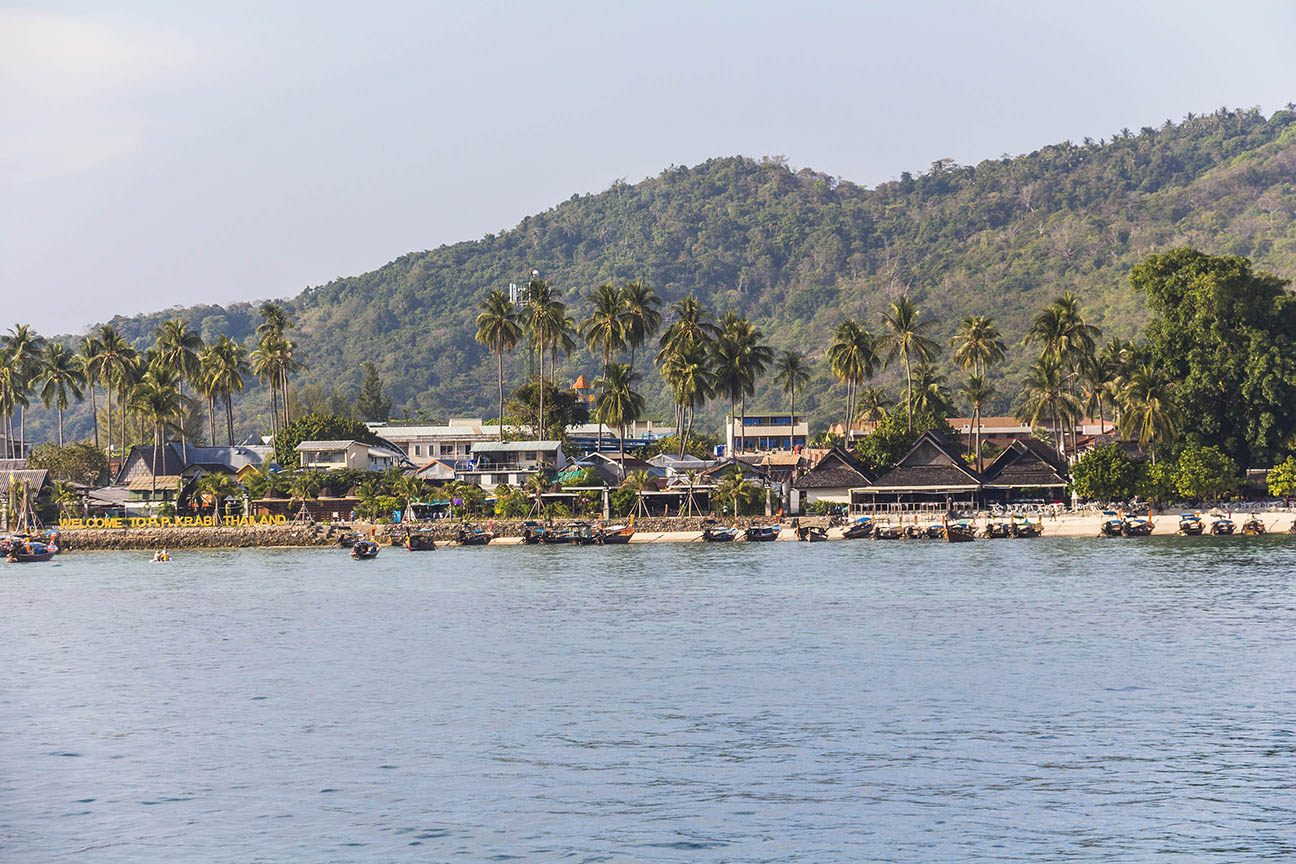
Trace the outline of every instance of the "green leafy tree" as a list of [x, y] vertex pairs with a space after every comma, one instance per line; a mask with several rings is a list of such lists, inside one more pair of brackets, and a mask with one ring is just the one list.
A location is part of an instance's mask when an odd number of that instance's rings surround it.
[[1122, 413], [1121, 432], [1126, 438], [1135, 439], [1149, 454], [1155, 465], [1157, 447], [1175, 442], [1182, 416], [1180, 409], [1171, 396], [1170, 385], [1164, 373], [1148, 365], [1142, 365], [1133, 370], [1129, 375], [1121, 394], [1123, 408]]
[[1092, 450], [1081, 456], [1071, 467], [1071, 478], [1074, 491], [1081, 499], [1103, 501], [1123, 501], [1132, 498], [1139, 490], [1141, 471], [1118, 444], [1109, 444]]
[[848, 435], [856, 414], [855, 405], [856, 392], [862, 381], [873, 378], [881, 362], [878, 353], [878, 340], [856, 320], [848, 318], [840, 323], [834, 331], [833, 339], [826, 352], [830, 369], [836, 377], [847, 384], [846, 415], [844, 427]]
[[1130, 280], [1135, 289], [1143, 294], [1155, 317], [1145, 330], [1150, 366], [1174, 383], [1173, 397], [1166, 396], [1192, 423], [1183, 430], [1189, 443], [1214, 444], [1241, 465], [1274, 459], [1296, 428], [1296, 302], [1282, 278], [1254, 270], [1250, 261], [1238, 257], [1209, 255], [1185, 248], [1150, 257], [1132, 270]]
[[1285, 498], [1296, 496], [1296, 456], [1288, 456], [1285, 460], [1277, 465], [1267, 473], [1267, 479], [1268, 492], [1271, 496]]
[[33, 448], [28, 460], [28, 468], [47, 470], [54, 479], [91, 487], [103, 486], [111, 480], [105, 453], [97, 447], [85, 442], [77, 442], [65, 445], [56, 445], [52, 443], [44, 443]]
[[1191, 501], [1215, 501], [1237, 488], [1239, 482], [1237, 465], [1217, 447], [1190, 445], [1182, 450], [1175, 461], [1173, 472], [1174, 491], [1182, 498]]
[[83, 368], [76, 355], [59, 342], [48, 342], [41, 354], [40, 381], [41, 385], [40, 396], [46, 407], [56, 407], [58, 414], [58, 444], [63, 446], [63, 416], [73, 398], [79, 400], [84, 397], [82, 389], [87, 383]]
[[954, 432], [942, 415], [920, 413], [910, 416], [909, 412], [901, 406], [890, 411], [878, 422], [873, 431], [859, 440], [855, 446], [856, 455], [870, 472], [877, 476], [893, 468], [916, 442], [923, 432], [933, 431], [948, 439], [953, 439]]
[[598, 422], [616, 427], [620, 436], [619, 446], [622, 465], [625, 458], [625, 428], [642, 414], [644, 407], [644, 397], [634, 388], [639, 376], [629, 363], [613, 363], [605, 368], [604, 375], [596, 381], [594, 386], [598, 392], [595, 399], [594, 414]]
[[[630, 351], [630, 363], [632, 367], [635, 362], [635, 352], [654, 336], [660, 328], [662, 317], [660, 310], [662, 301], [653, 289], [636, 280], [624, 284], [619, 293], [620, 304], [623, 310], [624, 340]], [[608, 365], [605, 359], [604, 366]]]
[[548, 379], [533, 379], [512, 391], [506, 406], [506, 415], [514, 425], [521, 425], [525, 418], [536, 418], [540, 405], [544, 406], [544, 422], [534, 430], [539, 439], [561, 440], [568, 427], [585, 423], [589, 421], [589, 405], [570, 389], [557, 389]]
[[880, 339], [879, 346], [885, 352], [885, 362], [889, 364], [896, 359], [900, 360], [906, 371], [906, 408], [911, 416], [914, 412], [912, 365], [915, 360], [927, 363], [933, 362], [939, 351], [937, 343], [925, 334], [932, 322], [922, 319], [919, 307], [906, 295], [893, 302], [883, 316], [884, 332]]

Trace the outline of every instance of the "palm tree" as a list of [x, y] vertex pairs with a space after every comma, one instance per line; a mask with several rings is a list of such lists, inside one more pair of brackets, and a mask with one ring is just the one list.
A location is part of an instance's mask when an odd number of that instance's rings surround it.
[[1071, 392], [1067, 380], [1067, 374], [1061, 363], [1050, 354], [1044, 354], [1030, 367], [1022, 385], [1024, 401], [1019, 413], [1021, 419], [1033, 426], [1045, 417], [1053, 419], [1059, 452], [1065, 459], [1065, 451], [1062, 440], [1061, 425], [1066, 417], [1078, 410], [1079, 401]]
[[497, 377], [499, 401], [499, 440], [504, 441], [504, 394], [502, 360], [504, 351], [512, 353], [522, 337], [522, 331], [517, 319], [516, 309], [502, 290], [497, 289], [490, 292], [479, 305], [480, 312], [476, 320], [477, 329], [475, 337], [476, 341], [488, 347], [497, 357]]
[[623, 284], [619, 294], [623, 312], [625, 341], [630, 351], [630, 364], [634, 366], [636, 350], [655, 335], [659, 328], [662, 320], [660, 309], [662, 301], [653, 289], [636, 280]]
[[827, 352], [830, 369], [838, 378], [847, 384], [847, 408], [844, 434], [848, 440], [855, 413], [855, 396], [860, 383], [876, 374], [878, 364], [877, 341], [873, 335], [856, 320], [848, 318], [840, 323], [834, 332], [833, 340]]
[[165, 442], [165, 428], [184, 413], [185, 397], [180, 393], [178, 376], [170, 368], [153, 365], [146, 371], [131, 392], [131, 403], [133, 408], [138, 411], [152, 424], [153, 432], [152, 482], [150, 500], [155, 500], [156, 490], [157, 458]]
[[875, 386], [869, 386], [862, 389], [857, 396], [857, 420], [878, 423], [886, 417], [886, 409], [895, 404], [893, 399], [885, 389]]
[[774, 362], [774, 380], [781, 388], [783, 393], [790, 397], [790, 411], [795, 419], [795, 399], [797, 389], [805, 387], [810, 381], [810, 368], [800, 353], [789, 349], [780, 353]]
[[580, 325], [580, 333], [590, 351], [601, 356], [603, 368], [609, 365], [612, 354], [626, 348], [628, 331], [628, 311], [622, 306], [622, 297], [612, 285], [605, 284], [600, 286], [588, 296], [593, 308], [590, 315]]
[[[159, 361], [177, 373], [180, 392], [183, 397], [183, 387], [186, 382], [196, 384], [200, 376], [201, 369], [200, 353], [203, 348], [203, 342], [199, 334], [190, 328], [189, 324], [178, 317], [166, 321], [155, 330]], [[179, 430], [183, 451], [186, 446], [186, 442], [183, 422]]]
[[881, 338], [881, 347], [887, 351], [885, 361], [887, 366], [898, 357], [906, 369], [906, 407], [908, 414], [908, 428], [912, 431], [913, 396], [912, 375], [912, 364], [915, 359], [921, 362], [931, 362], [937, 355], [939, 349], [937, 343], [923, 333], [931, 323], [921, 320], [921, 312], [918, 306], [906, 295], [891, 303], [883, 318], [885, 332]]
[[243, 345], [222, 334], [211, 346], [210, 355], [210, 366], [207, 370], [213, 395], [223, 399], [225, 409], [227, 436], [227, 443], [233, 447], [233, 435], [232, 395], [243, 391], [245, 382], [243, 378], [251, 372], [246, 349]]
[[723, 474], [716, 484], [714, 492], [715, 498], [722, 501], [728, 499], [734, 502], [734, 517], [740, 514], [740, 500], [744, 497], [749, 485], [745, 479], [740, 469], [735, 465], [732, 470]]
[[110, 456], [112, 447], [112, 398], [114, 391], [121, 392], [121, 383], [129, 365], [133, 363], [136, 353], [133, 347], [109, 325], [102, 325], [96, 332], [95, 337], [99, 345], [98, 365], [100, 378], [104, 383], [107, 403], [106, 410], [108, 451]]
[[293, 356], [297, 345], [284, 335], [293, 325], [283, 307], [273, 302], [269, 302], [262, 305], [259, 311], [264, 321], [257, 327], [257, 333], [260, 338], [259, 350], [270, 359], [265, 368], [273, 377], [268, 379], [272, 392], [272, 429], [277, 428], [275, 392], [282, 392], [284, 426], [292, 422], [288, 396], [288, 377], [290, 373], [299, 369], [303, 365]]
[[929, 364], [923, 361], [914, 369], [914, 386], [913, 407], [915, 411], [927, 414], [943, 414], [948, 412], [950, 403], [949, 395], [945, 387], [946, 377]]
[[670, 387], [676, 407], [676, 432], [679, 439], [679, 458], [682, 459], [690, 436], [697, 407], [705, 404], [715, 391], [716, 380], [711, 368], [708, 352], [702, 344], [690, 344], [679, 349], [665, 358], [660, 372]]
[[666, 356], [694, 345], [705, 345], [718, 334], [718, 329], [712, 319], [711, 313], [702, 306], [692, 294], [671, 305], [669, 310], [673, 319], [671, 324], [665, 329], [659, 342], [660, 350], [656, 359], [657, 365], [662, 365]]
[[543, 438], [544, 414], [544, 355], [550, 341], [552, 329], [552, 321], [555, 316], [554, 304], [563, 305], [556, 299], [552, 288], [543, 280], [536, 278], [528, 282], [524, 317], [525, 329], [536, 352], [538, 363], [538, 406], [535, 435]]
[[1001, 361], [1004, 357], [1005, 345], [991, 316], [971, 316], [964, 319], [950, 342], [955, 349], [953, 358], [963, 370], [971, 370], [974, 376], [983, 376], [990, 365]]
[[959, 393], [971, 404], [973, 426], [975, 463], [978, 471], [982, 471], [981, 432], [981, 411], [985, 403], [995, 396], [995, 388], [981, 374], [972, 374], [959, 386]]
[[77, 361], [86, 380], [91, 400], [91, 409], [95, 446], [98, 450], [100, 445], [99, 426], [97, 412], [96, 387], [102, 371], [101, 355], [102, 349], [98, 339], [93, 336], [85, 336], [80, 340]]
[[[739, 428], [745, 430], [745, 400], [748, 395], [754, 395], [756, 380], [766, 372], [774, 357], [772, 348], [763, 343], [763, 333], [749, 321], [731, 310], [723, 317], [721, 337], [718, 341], [729, 340], [733, 343], [740, 386], [738, 390], [739, 400]], [[746, 442], [745, 434], [742, 440], [745, 449]]]
[[32, 384], [40, 369], [40, 357], [45, 345], [45, 340], [36, 333], [29, 324], [16, 324], [1, 341], [8, 354], [9, 362], [13, 368], [13, 385], [15, 396], [15, 402], [19, 409], [20, 423], [19, 438], [20, 442], [19, 453], [25, 456], [25, 409], [30, 403], [27, 397], [30, 393]]
[[1121, 433], [1128, 438], [1137, 438], [1140, 446], [1147, 449], [1154, 465], [1156, 454], [1156, 445], [1173, 441], [1177, 434], [1181, 416], [1180, 412], [1170, 395], [1170, 386], [1167, 378], [1158, 370], [1144, 364], [1131, 371], [1122, 393], [1124, 410], [1122, 416]]
[[215, 405], [218, 395], [212, 369], [215, 364], [214, 344], [205, 346], [199, 356], [200, 364], [200, 372], [195, 387], [196, 392], [202, 395], [206, 404], [208, 416], [208, 440], [211, 446], [216, 446], [215, 415]]
[[51, 483], [51, 500], [59, 506], [60, 513], [64, 515], [75, 515], [75, 506], [78, 502], [79, 498], [76, 488], [69, 482], [54, 479]]
[[623, 474], [625, 454], [624, 442], [626, 425], [639, 418], [644, 408], [645, 401], [642, 395], [633, 389], [639, 376], [628, 363], [612, 363], [604, 370], [604, 375], [595, 382], [595, 386], [599, 391], [595, 398], [594, 413], [598, 421], [618, 428], [620, 437], [620, 457]]
[[[709, 354], [716, 394], [725, 396], [730, 402], [730, 423], [736, 424], [738, 420], [737, 404], [739, 399], [744, 395], [747, 384], [748, 374], [744, 364], [744, 345], [733, 327], [726, 326], [723, 330], [710, 344]], [[735, 425], [734, 445], [735, 450], [740, 449], [738, 443], [741, 439], [737, 431], [740, 427]]]
[[70, 404], [69, 396], [78, 400], [83, 398], [82, 387], [86, 384], [86, 379], [76, 355], [59, 342], [47, 342], [41, 356], [42, 364], [40, 374], [41, 389], [40, 396], [46, 408], [56, 405], [58, 413], [58, 439], [60, 448], [64, 445], [63, 426], [63, 414]]
[[3, 418], [6, 449], [5, 458], [12, 458], [15, 454], [13, 446], [13, 413], [16, 405], [15, 372], [13, 365], [9, 361], [8, 351], [0, 348], [0, 414]]

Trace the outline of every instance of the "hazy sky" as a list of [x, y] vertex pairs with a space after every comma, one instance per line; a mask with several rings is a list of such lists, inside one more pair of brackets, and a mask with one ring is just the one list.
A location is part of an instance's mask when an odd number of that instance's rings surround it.
[[871, 185], [948, 156], [963, 163], [1160, 122], [1224, 106], [1274, 109], [1296, 99], [1296, 2], [1245, 2], [653, 3], [188, 3], [162, 2], [0, 4], [0, 292], [8, 320], [32, 321], [45, 333], [78, 330], [110, 316], [184, 304], [287, 296], [336, 276], [368, 271], [403, 253], [496, 232], [569, 197], [720, 155], [785, 155], [791, 162]]

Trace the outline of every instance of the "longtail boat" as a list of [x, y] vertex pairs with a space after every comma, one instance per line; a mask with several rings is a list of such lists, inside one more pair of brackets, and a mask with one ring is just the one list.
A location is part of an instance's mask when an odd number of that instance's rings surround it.
[[1253, 516], [1244, 521], [1242, 528], [1243, 535], [1254, 536], [1266, 534], [1266, 528], [1264, 524], [1258, 517]]
[[379, 547], [373, 540], [357, 540], [351, 548], [351, 557], [356, 560], [370, 560], [376, 558], [379, 552]]
[[758, 526], [754, 525], [747, 528], [745, 532], [745, 539], [749, 542], [769, 542], [777, 540], [781, 531], [781, 525], [775, 524], [766, 526]]
[[1199, 515], [1195, 513], [1185, 513], [1180, 514], [1179, 521], [1178, 534], [1186, 536], [1200, 536], [1206, 528]]
[[872, 518], [868, 516], [862, 516], [853, 521], [850, 525], [845, 528], [842, 534], [844, 539], [857, 539], [872, 538], [874, 531], [874, 524]]

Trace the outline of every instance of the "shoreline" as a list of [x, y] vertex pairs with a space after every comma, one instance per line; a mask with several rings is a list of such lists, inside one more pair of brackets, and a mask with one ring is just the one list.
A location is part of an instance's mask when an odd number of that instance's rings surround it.
[[[67, 551], [138, 551], [159, 549], [316, 548], [338, 548], [338, 536], [351, 532], [374, 536], [380, 546], [400, 546], [407, 530], [431, 530], [439, 547], [453, 546], [458, 524], [423, 523], [408, 525], [335, 525], [292, 523], [256, 526], [190, 526], [157, 528], [68, 529], [60, 532], [60, 543]], [[629, 544], [701, 542], [703, 517], [657, 517], [639, 521]], [[1043, 537], [1099, 538], [1100, 514], [1065, 514], [1043, 518]], [[1264, 522], [1267, 534], [1287, 534], [1296, 516], [1290, 511], [1260, 511], [1254, 514]], [[496, 535], [490, 545], [521, 545], [522, 520], [496, 520]], [[1177, 536], [1178, 513], [1167, 513], [1150, 517], [1155, 525], [1152, 536]], [[742, 528], [772, 521], [766, 517], [743, 517], [739, 519], [716, 520], [717, 524]], [[785, 520], [777, 542], [798, 542], [789, 520]], [[800, 517], [801, 526], [826, 525], [823, 517]], [[828, 529], [828, 542], [842, 541], [842, 527]], [[557, 526], [580, 520], [555, 521]]]

